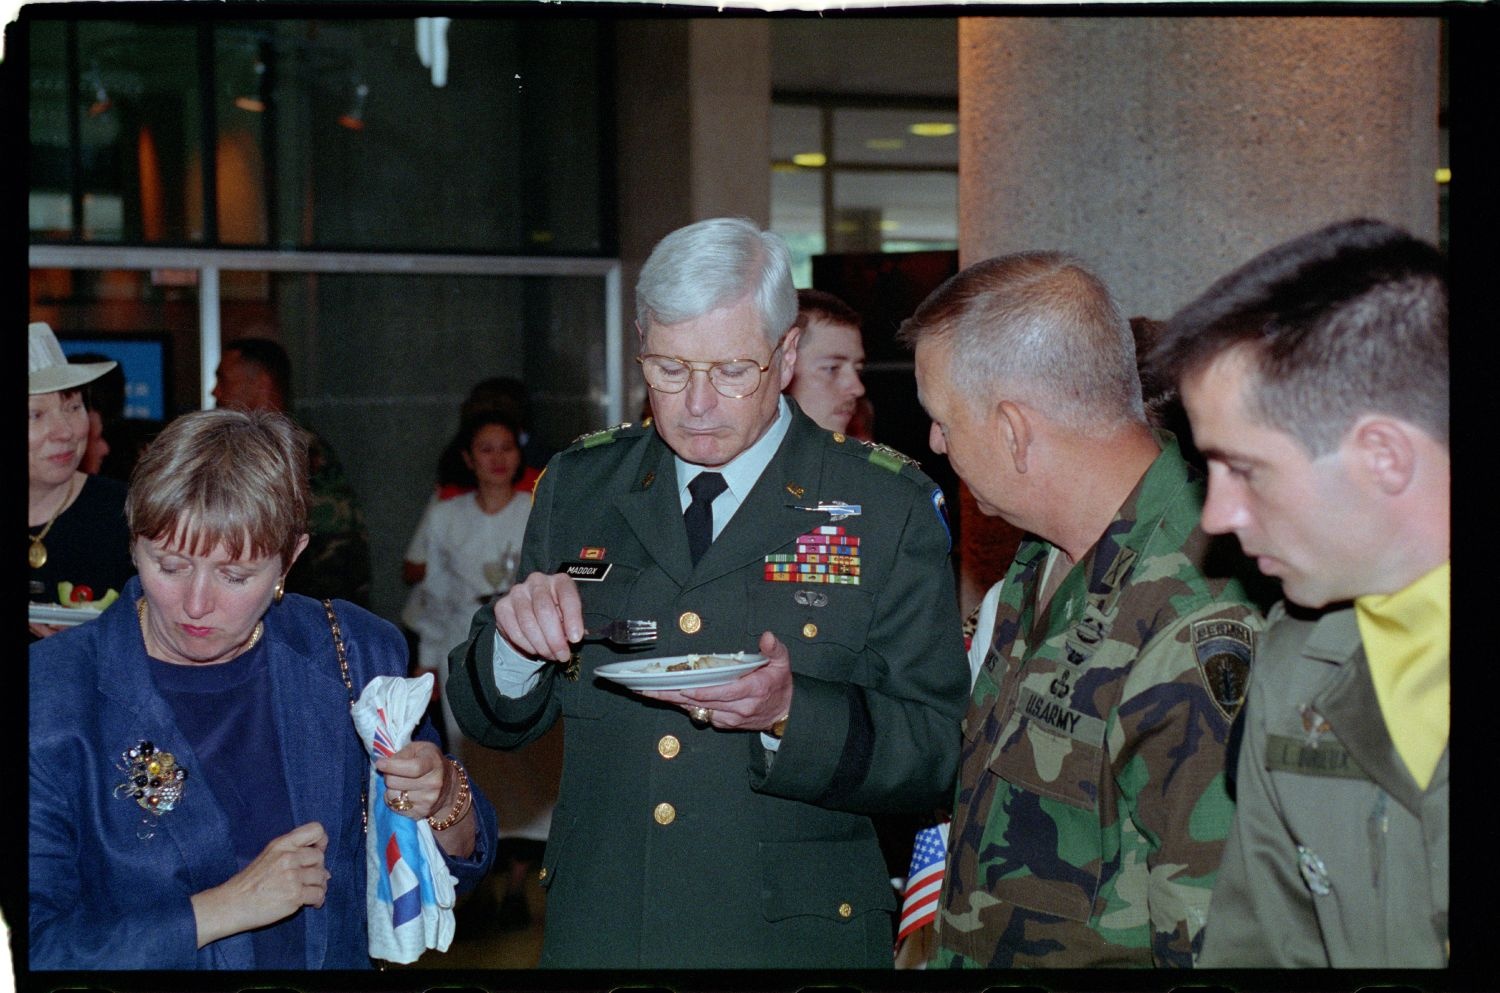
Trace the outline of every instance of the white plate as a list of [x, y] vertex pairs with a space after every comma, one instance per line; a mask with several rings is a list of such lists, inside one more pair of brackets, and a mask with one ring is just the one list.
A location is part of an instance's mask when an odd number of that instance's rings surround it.
[[764, 655], [747, 653], [727, 653], [718, 657], [739, 660], [730, 664], [701, 669], [674, 671], [667, 671], [668, 666], [686, 661], [690, 656], [684, 655], [635, 660], [607, 664], [598, 668], [595, 673], [633, 690], [678, 690], [710, 687], [729, 682], [765, 664], [767, 660]]
[[92, 607], [65, 607], [59, 604], [30, 603], [28, 621], [38, 623], [69, 626], [80, 624], [99, 617], [102, 611]]

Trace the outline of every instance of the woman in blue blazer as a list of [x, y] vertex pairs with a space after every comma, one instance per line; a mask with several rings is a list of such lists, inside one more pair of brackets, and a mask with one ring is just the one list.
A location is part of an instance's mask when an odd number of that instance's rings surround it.
[[[283, 591], [284, 576], [306, 543], [306, 448], [293, 425], [280, 415], [216, 410], [186, 415], [167, 427], [137, 467], [126, 508], [138, 574], [101, 617], [32, 646], [30, 657], [29, 955], [31, 969], [367, 969], [365, 840], [361, 799], [368, 780], [369, 758], [350, 717], [350, 701], [376, 675], [405, 676], [405, 642], [392, 625], [343, 600], [330, 606]], [[494, 810], [454, 760], [443, 756], [425, 719], [409, 745], [375, 763], [384, 778], [386, 803], [407, 818], [427, 818], [460, 891], [470, 889], [491, 867], [496, 829]], [[336, 619], [347, 658], [339, 660], [330, 614]]]

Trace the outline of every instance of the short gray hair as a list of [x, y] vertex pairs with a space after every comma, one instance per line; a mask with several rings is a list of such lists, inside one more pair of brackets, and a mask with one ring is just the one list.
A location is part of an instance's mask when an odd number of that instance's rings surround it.
[[1075, 257], [1060, 251], [1023, 252], [980, 262], [955, 275], [933, 292], [898, 330], [898, 339], [913, 349], [923, 339], [945, 340], [951, 346], [949, 374], [957, 392], [975, 409], [1007, 396], [1024, 402], [1071, 429], [1086, 434], [1104, 434], [1124, 424], [1146, 422], [1133, 336], [1104, 283]]
[[125, 509], [131, 539], [164, 540], [204, 553], [221, 543], [233, 558], [248, 550], [256, 556], [278, 555], [286, 568], [306, 527], [309, 494], [308, 483], [307, 436], [283, 414], [266, 411], [244, 412], [225, 408], [188, 413], [173, 420], [145, 450], [133, 471]]
[[797, 319], [797, 297], [791, 275], [789, 250], [779, 235], [759, 229], [745, 218], [713, 218], [672, 231], [656, 245], [642, 269], [636, 285], [636, 314], [643, 333], [650, 321], [670, 325], [693, 319], [751, 296], [768, 342], [774, 345]]

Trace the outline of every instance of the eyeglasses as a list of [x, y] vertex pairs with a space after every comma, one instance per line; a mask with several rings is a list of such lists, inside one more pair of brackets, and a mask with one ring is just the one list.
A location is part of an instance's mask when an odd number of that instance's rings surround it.
[[635, 360], [641, 365], [646, 383], [651, 389], [668, 394], [681, 393], [686, 387], [694, 371], [705, 372], [716, 391], [725, 398], [743, 398], [755, 393], [765, 372], [769, 370], [777, 352], [781, 349], [789, 330], [778, 341], [766, 363], [762, 364], [748, 358], [712, 362], [694, 361], [658, 354], [641, 354]]

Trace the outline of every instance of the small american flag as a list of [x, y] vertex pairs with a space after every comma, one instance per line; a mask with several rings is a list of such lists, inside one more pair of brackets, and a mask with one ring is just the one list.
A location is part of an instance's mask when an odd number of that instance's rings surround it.
[[912, 932], [935, 919], [945, 871], [948, 834], [948, 823], [944, 822], [918, 831], [915, 838], [911, 864], [905, 887], [897, 937], [898, 944]]

